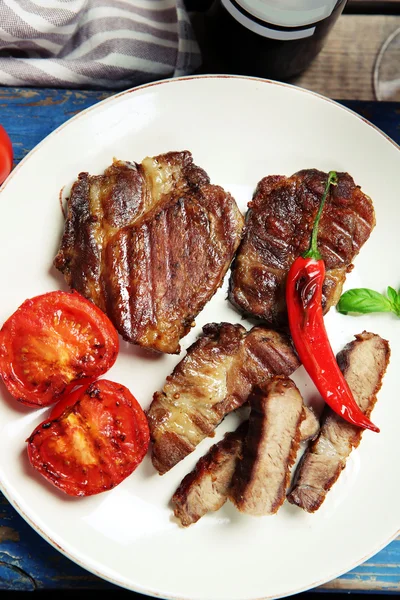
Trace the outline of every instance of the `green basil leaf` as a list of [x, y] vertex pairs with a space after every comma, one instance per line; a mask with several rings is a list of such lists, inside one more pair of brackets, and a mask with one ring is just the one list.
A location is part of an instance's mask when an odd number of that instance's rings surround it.
[[397, 299], [398, 295], [395, 289], [390, 286], [387, 289], [387, 295], [391, 303], [395, 304]]
[[348, 312], [365, 314], [375, 312], [392, 312], [392, 305], [389, 299], [377, 292], [373, 290], [365, 288], [355, 288], [350, 290], [349, 290], [342, 295], [337, 306], [337, 310], [342, 313], [347, 314]]
[[396, 315], [400, 317], [400, 293], [398, 293], [394, 302], [394, 311]]

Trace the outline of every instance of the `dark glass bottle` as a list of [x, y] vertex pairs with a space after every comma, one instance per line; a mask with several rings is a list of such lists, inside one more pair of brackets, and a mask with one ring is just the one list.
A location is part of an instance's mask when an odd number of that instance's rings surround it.
[[321, 50], [327, 34], [344, 9], [347, 0], [215, 0], [206, 16], [203, 54], [205, 58], [204, 69], [213, 72], [219, 72], [257, 76], [281, 80], [287, 80], [297, 75], [305, 69]]

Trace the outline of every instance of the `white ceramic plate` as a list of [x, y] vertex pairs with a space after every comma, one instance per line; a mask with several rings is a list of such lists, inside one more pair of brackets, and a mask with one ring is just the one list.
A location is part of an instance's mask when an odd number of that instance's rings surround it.
[[[47, 413], [46, 409], [32, 410], [19, 405], [0, 387], [0, 488], [23, 517], [55, 547], [89, 571], [129, 589], [155, 596], [196, 600], [241, 600], [289, 595], [319, 585], [351, 569], [382, 548], [397, 534], [400, 522], [400, 482], [394, 470], [400, 461], [398, 434], [400, 415], [397, 366], [400, 358], [400, 322], [389, 314], [358, 317], [342, 316], [332, 309], [325, 320], [335, 352], [365, 328], [390, 340], [393, 356], [372, 418], [382, 428], [379, 435], [368, 432], [320, 510], [312, 516], [286, 503], [275, 517], [253, 518], [240, 514], [229, 504], [184, 531], [173, 519], [169, 501], [179, 482], [208, 447], [236, 424], [232, 414], [219, 426], [216, 438], [203, 442], [194, 453], [161, 478], [147, 457], [136, 472], [114, 490], [84, 500], [66, 497], [33, 472], [28, 463], [24, 441]], [[233, 193], [243, 212], [259, 179], [268, 174], [290, 175], [301, 168], [348, 171], [374, 201], [377, 225], [357, 260], [345, 287], [365, 286], [384, 291], [387, 285], [399, 287], [400, 255], [398, 248], [400, 149], [370, 124], [339, 105], [302, 89], [255, 79], [214, 76], [166, 81], [121, 93], [78, 115], [43, 141], [16, 169], [1, 190], [0, 322], [4, 321], [26, 298], [65, 286], [51, 265], [64, 227], [59, 202], [60, 187], [70, 186], [79, 172], [101, 173], [114, 157], [135, 161], [170, 150], [191, 150], [195, 162], [208, 172], [213, 183], [220, 184]], [[206, 322], [224, 320], [238, 323], [241, 319], [226, 300], [226, 283], [197, 318], [197, 326], [184, 340], [181, 356], [148, 357], [141, 351], [123, 342], [118, 361], [106, 377], [127, 385], [146, 409], [153, 395]], [[307, 400], [314, 391], [301, 370], [294, 376]]]

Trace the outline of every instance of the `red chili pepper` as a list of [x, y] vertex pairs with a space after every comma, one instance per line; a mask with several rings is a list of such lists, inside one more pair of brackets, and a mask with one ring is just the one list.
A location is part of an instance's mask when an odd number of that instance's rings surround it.
[[330, 172], [318, 212], [314, 223], [309, 250], [293, 262], [288, 274], [286, 289], [286, 296], [289, 324], [292, 338], [300, 359], [324, 400], [333, 410], [349, 422], [357, 426], [379, 432], [378, 428], [368, 419], [357, 404], [349, 387], [339, 367], [331, 347], [324, 324], [322, 305], [322, 288], [325, 276], [325, 264], [317, 248], [317, 239], [319, 222], [322, 211], [330, 186], [337, 184], [337, 176], [335, 172]]

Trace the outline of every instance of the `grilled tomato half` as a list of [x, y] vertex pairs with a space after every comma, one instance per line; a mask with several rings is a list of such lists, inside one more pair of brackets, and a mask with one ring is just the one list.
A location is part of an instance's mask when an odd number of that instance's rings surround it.
[[138, 402], [127, 388], [122, 385], [105, 379], [101, 379], [81, 389], [81, 397], [71, 399], [72, 405], [68, 406], [58, 417], [46, 420], [36, 428], [28, 439], [28, 456], [33, 467], [50, 482], [66, 493], [73, 496], [89, 496], [112, 489], [132, 473], [144, 458], [149, 444], [149, 429], [145, 414]]
[[53, 291], [27, 300], [9, 317], [0, 331], [0, 375], [9, 392], [19, 401], [30, 406], [46, 406], [52, 404], [74, 387], [91, 381], [103, 374], [115, 363], [119, 348], [119, 340], [117, 332], [108, 317], [92, 303], [77, 292]]

